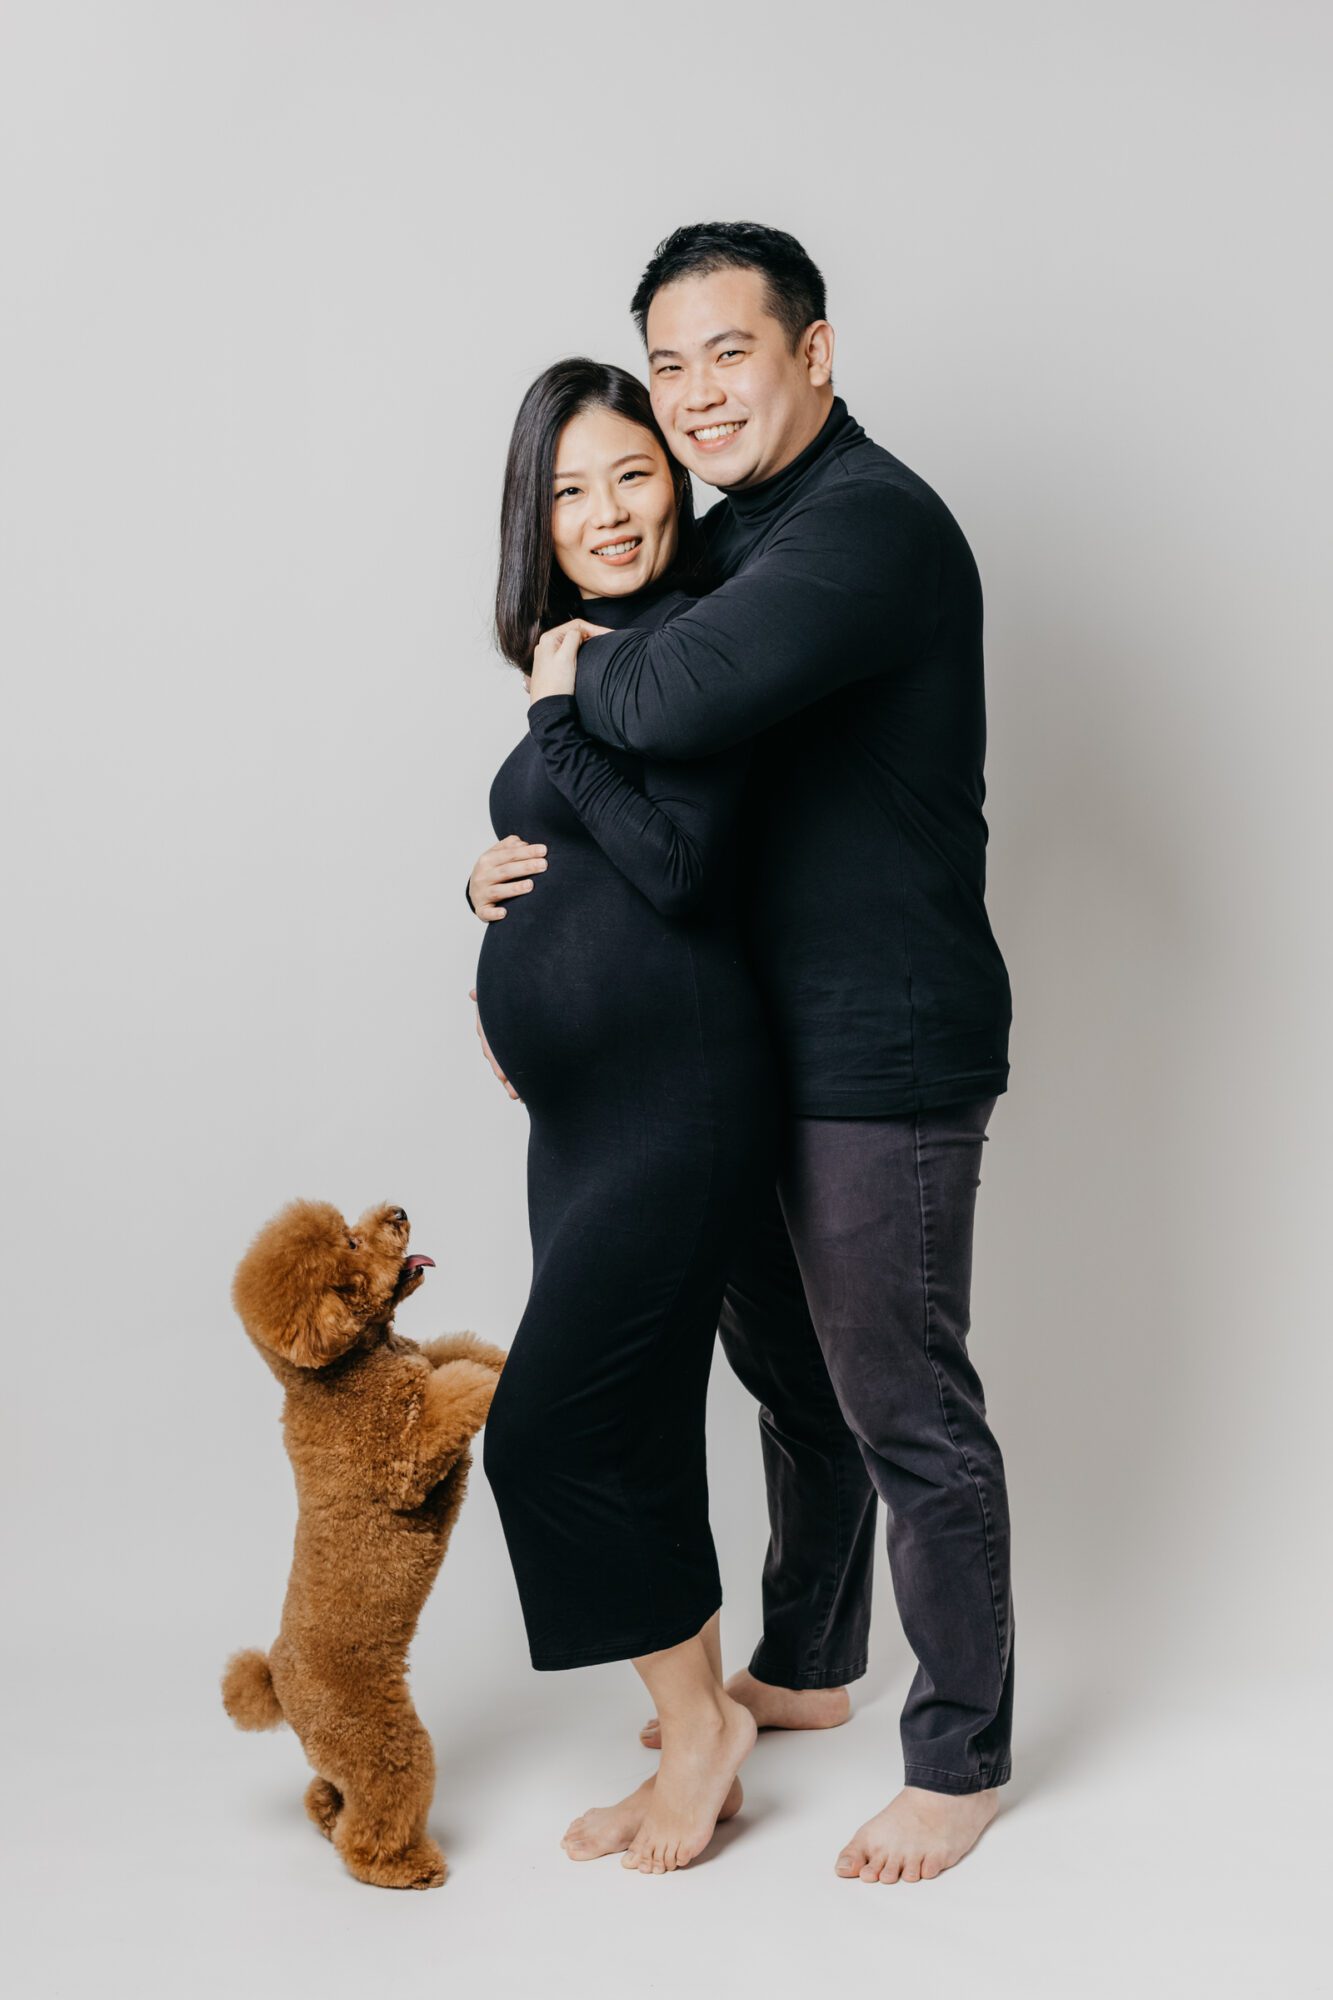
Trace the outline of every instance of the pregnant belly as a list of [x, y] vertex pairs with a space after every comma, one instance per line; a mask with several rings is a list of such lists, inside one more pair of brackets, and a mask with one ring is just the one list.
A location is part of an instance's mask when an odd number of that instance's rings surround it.
[[697, 1047], [697, 1021], [689, 944], [628, 887], [625, 895], [574, 908], [556, 896], [534, 894], [510, 901], [506, 918], [488, 925], [479, 960], [476, 985], [481, 1025], [496, 1060], [522, 1098], [537, 1101], [547, 1092], [621, 1062], [656, 1063], [681, 1044], [683, 1049]]

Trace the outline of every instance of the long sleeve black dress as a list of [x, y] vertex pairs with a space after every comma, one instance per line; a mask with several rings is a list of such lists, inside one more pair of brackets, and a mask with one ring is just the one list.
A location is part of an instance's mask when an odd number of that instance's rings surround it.
[[[573, 696], [547, 696], [529, 705], [529, 732], [497, 773], [489, 801], [496, 833], [547, 843], [548, 869], [487, 928], [476, 979], [480, 1019], [490, 1047], [529, 1111], [528, 1194], [533, 1261], [532, 1289], [488, 1418], [483, 1456], [514, 1565], [534, 1667], [556, 1669], [648, 1654], [692, 1637], [722, 1601], [709, 1523], [703, 1415], [715, 1333], [731, 1252], [772, 1181], [777, 1123], [773, 1055], [736, 926], [739, 814], [748, 756], [744, 746], [691, 762], [657, 763], [595, 743], [579, 724]], [[664, 623], [694, 600], [661, 589], [587, 603], [588, 619], [617, 628]]]

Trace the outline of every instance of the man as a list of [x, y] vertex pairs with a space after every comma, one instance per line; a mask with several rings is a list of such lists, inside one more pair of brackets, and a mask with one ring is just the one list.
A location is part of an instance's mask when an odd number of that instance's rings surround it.
[[993, 1814], [1010, 1771], [1013, 1624], [1005, 1472], [967, 1349], [973, 1211], [987, 1120], [1008, 1079], [1009, 982], [985, 914], [984, 713], [980, 581], [963, 533], [931, 488], [863, 433], [832, 388], [833, 339], [820, 272], [788, 234], [742, 222], [686, 226], [658, 247], [631, 305], [647, 349], [652, 404], [673, 454], [725, 496], [702, 523], [721, 586], [657, 630], [606, 634], [578, 620], [577, 710], [587, 730], [613, 745], [657, 758], [695, 758], [757, 736], [745, 872], [747, 934], [784, 1071], [789, 1115], [778, 1182], [764, 1226], [736, 1263], [720, 1329], [731, 1366], [759, 1400], [772, 1534], [764, 1574], [764, 1633], [749, 1666], [726, 1684], [762, 1726], [820, 1727], [846, 1719], [846, 1683], [865, 1673], [876, 1491], [886, 1501], [888, 1553], [902, 1625], [919, 1663], [901, 1719], [906, 1785], [840, 1852], [837, 1873], [880, 1882], [928, 1879], [964, 1856]]

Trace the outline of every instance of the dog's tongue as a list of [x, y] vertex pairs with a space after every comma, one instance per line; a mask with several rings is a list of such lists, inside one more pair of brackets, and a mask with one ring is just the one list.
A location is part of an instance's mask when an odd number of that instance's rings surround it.
[[426, 1266], [435, 1267], [435, 1260], [429, 1256], [418, 1253], [412, 1253], [403, 1259], [404, 1267], [411, 1270]]

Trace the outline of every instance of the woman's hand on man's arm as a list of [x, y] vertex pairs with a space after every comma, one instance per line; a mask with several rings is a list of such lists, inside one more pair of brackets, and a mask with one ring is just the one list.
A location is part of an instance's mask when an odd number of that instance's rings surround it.
[[476, 863], [468, 881], [468, 895], [474, 911], [482, 921], [491, 922], [505, 917], [503, 902], [511, 897], [529, 892], [533, 886], [532, 877], [546, 869], [546, 845], [526, 843], [518, 835], [510, 835], [485, 850]]
[[584, 639], [603, 635], [607, 629], [576, 618], [546, 631], [538, 642], [530, 671], [524, 678], [531, 702], [551, 695], [573, 695], [575, 688], [579, 649]]

